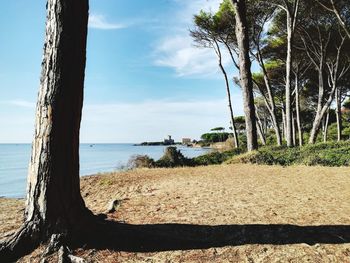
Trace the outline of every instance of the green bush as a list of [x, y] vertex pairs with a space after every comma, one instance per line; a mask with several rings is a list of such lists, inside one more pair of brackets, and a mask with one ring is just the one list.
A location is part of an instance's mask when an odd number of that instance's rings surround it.
[[242, 150], [240, 149], [233, 149], [233, 150], [222, 152], [213, 152], [203, 155], [196, 157], [192, 159], [192, 165], [196, 166], [201, 165], [209, 165], [220, 164], [226, 161], [234, 156], [236, 156], [242, 152]]
[[327, 143], [320, 143], [313, 145], [309, 145], [302, 147], [289, 148], [285, 146], [277, 147], [263, 147], [256, 151], [237, 156], [227, 161], [227, 163], [247, 163], [271, 165], [279, 165], [286, 166], [298, 164], [302, 164], [311, 166], [315, 165], [326, 166], [350, 166], [350, 142], [329, 142]]
[[164, 155], [160, 159], [155, 162], [155, 166], [158, 167], [163, 168], [167, 168], [183, 166], [191, 166], [191, 159], [186, 158], [176, 147], [166, 147]]
[[223, 142], [227, 140], [229, 138], [230, 134], [231, 133], [223, 132], [214, 132], [210, 133], [206, 133], [201, 135], [201, 139], [205, 142], [208, 143]]

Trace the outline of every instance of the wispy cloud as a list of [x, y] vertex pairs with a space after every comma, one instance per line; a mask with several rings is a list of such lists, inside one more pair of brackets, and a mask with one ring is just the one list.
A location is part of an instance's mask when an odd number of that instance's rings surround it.
[[94, 14], [90, 14], [89, 19], [89, 27], [91, 28], [105, 30], [113, 30], [125, 28], [128, 27], [124, 24], [118, 23], [114, 23], [107, 21], [106, 17], [103, 15]]
[[[218, 60], [213, 50], [208, 48], [199, 48], [194, 46], [191, 37], [187, 34], [179, 34], [172, 37], [166, 37], [160, 41], [155, 49], [155, 65], [172, 68], [176, 72], [177, 76], [182, 77], [190, 76], [195, 77], [211, 77], [217, 77], [219, 71], [218, 64]], [[230, 58], [223, 48], [222, 52], [223, 56], [223, 64], [230, 66], [231, 62]]]
[[28, 101], [21, 99], [14, 99], [16, 100], [3, 101], [0, 103], [10, 105], [18, 107], [27, 108], [35, 108], [35, 103], [33, 102]]
[[[213, 50], [209, 49], [202, 49], [195, 47], [192, 39], [189, 35], [188, 29], [192, 27], [192, 23], [193, 15], [198, 13], [201, 10], [211, 11], [215, 12], [219, 7], [221, 0], [209, 0], [205, 1], [199, 0], [188, 1], [182, 0], [173, 0], [179, 5], [179, 12], [175, 14], [173, 23], [171, 28], [168, 29], [166, 34], [155, 43], [154, 48], [154, 65], [171, 68], [176, 72], [177, 76], [182, 77], [190, 76], [193, 77], [217, 77], [218, 69], [217, 59]], [[224, 61], [227, 65], [229, 62], [228, 56], [224, 55]], [[168, 33], [172, 31], [172, 35]]]

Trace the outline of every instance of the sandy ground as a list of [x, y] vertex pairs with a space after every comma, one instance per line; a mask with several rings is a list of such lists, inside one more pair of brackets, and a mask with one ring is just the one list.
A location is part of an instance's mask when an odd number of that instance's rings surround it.
[[[186, 237], [191, 237], [196, 246], [170, 247], [161, 252], [134, 252], [116, 251], [109, 249], [79, 249], [74, 252], [91, 262], [266, 262], [350, 262], [350, 168], [301, 167], [288, 167], [245, 165], [240, 164], [190, 168], [138, 170], [127, 172], [86, 177], [82, 179], [82, 194], [88, 207], [95, 213], [106, 213], [109, 203], [114, 200], [120, 200], [120, 205], [116, 212], [108, 214], [109, 219], [128, 224], [139, 225], [152, 225], [167, 232], [180, 231]], [[0, 231], [1, 235], [18, 227], [21, 224], [24, 200], [0, 199]], [[21, 262], [38, 262], [40, 250], [22, 259]], [[169, 226], [162, 224], [174, 224]]]

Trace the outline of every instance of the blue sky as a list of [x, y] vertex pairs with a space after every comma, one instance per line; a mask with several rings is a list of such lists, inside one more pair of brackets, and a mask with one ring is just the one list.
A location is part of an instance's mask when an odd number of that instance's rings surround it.
[[[90, 0], [90, 11], [84, 105], [81, 135], [82, 142], [135, 142], [160, 140], [170, 133], [177, 141], [183, 137], [198, 138], [203, 133], [218, 125], [228, 127], [229, 119], [224, 82], [217, 66], [215, 55], [212, 50], [195, 48], [187, 30], [192, 27], [192, 15], [202, 9], [216, 11], [221, 0]], [[47, 1], [10, 0], [12, 1], [0, 1], [0, 142], [6, 143], [23, 142], [31, 142], [34, 130], [34, 111], [39, 83], [46, 14], [45, 5]], [[242, 115], [242, 102], [239, 87], [232, 87], [234, 111], [236, 115]], [[226, 57], [226, 65], [232, 76], [237, 74]]]

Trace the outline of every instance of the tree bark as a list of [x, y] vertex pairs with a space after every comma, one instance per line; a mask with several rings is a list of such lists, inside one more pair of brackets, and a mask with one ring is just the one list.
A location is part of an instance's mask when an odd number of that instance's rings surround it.
[[266, 139], [263, 127], [263, 125], [260, 118], [258, 113], [256, 111], [257, 125], [256, 123], [257, 127], [258, 135], [259, 135], [262, 145], [266, 145]]
[[26, 240], [36, 244], [49, 239], [52, 234], [60, 233], [66, 235], [82, 223], [81, 218], [92, 214], [85, 206], [80, 193], [79, 162], [79, 134], [83, 101], [84, 73], [85, 69], [88, 14], [88, 1], [49, 0], [47, 4], [47, 11], [46, 34], [38, 99], [36, 109], [36, 117], [35, 134], [32, 146], [32, 154], [29, 167], [27, 186], [27, 195], [24, 227], [1, 248], [0, 255], [8, 259], [25, 252]]
[[236, 25], [236, 35], [239, 51], [240, 84], [242, 89], [244, 106], [245, 118], [246, 123], [247, 143], [247, 150], [249, 151], [256, 150], [258, 147], [257, 132], [255, 110], [253, 90], [253, 83], [251, 71], [251, 63], [249, 55], [249, 45], [248, 24], [246, 18], [246, 5], [244, 0], [231, 0], [232, 3], [235, 9]]
[[323, 140], [326, 144], [328, 138], [328, 134], [329, 118], [329, 109], [328, 107], [327, 113], [324, 118], [324, 122], [323, 133], [324, 137]]
[[340, 13], [335, 4], [335, 1], [334, 0], [330, 0], [330, 3], [331, 1], [333, 11], [337, 18], [339, 23], [342, 27], [346, 33], [346, 34], [350, 41], [350, 31], [346, 24], [346, 23]]
[[291, 106], [292, 108], [291, 101], [291, 82], [292, 64], [293, 52], [292, 48], [293, 38], [293, 27], [292, 29], [293, 21], [291, 15], [288, 11], [287, 13], [287, 48], [286, 69], [286, 85], [285, 92], [286, 114], [286, 136], [287, 146], [289, 147], [295, 145], [293, 144], [292, 129], [292, 111]]
[[296, 145], [296, 132], [295, 121], [294, 114], [292, 114], [292, 133], [293, 145]]
[[234, 115], [233, 110], [231, 99], [230, 85], [229, 82], [228, 78], [227, 73], [222, 63], [222, 56], [219, 44], [214, 40], [215, 47], [215, 51], [217, 55], [218, 59], [219, 66], [224, 76], [228, 101], [228, 106], [230, 114], [231, 121], [233, 134], [235, 146], [235, 148], [239, 148], [239, 144], [237, 132], [235, 125]]
[[285, 141], [286, 139], [286, 119], [285, 108], [283, 105], [282, 110], [282, 125], [283, 129], [282, 133]]
[[336, 91], [336, 96], [335, 101], [336, 99], [336, 112], [337, 130], [337, 140], [338, 142], [342, 140], [342, 120], [341, 103], [341, 92], [339, 86]]
[[322, 120], [322, 119], [326, 113], [330, 106], [334, 98], [334, 96], [335, 88], [332, 88], [328, 98], [323, 107], [321, 105], [321, 109], [317, 111], [313, 124], [312, 129], [310, 133], [309, 144], [314, 144], [316, 141], [317, 136], [319, 131]]
[[296, 103], [296, 118], [298, 133], [299, 147], [303, 146], [303, 137], [301, 124], [300, 111], [300, 105], [299, 88], [299, 81], [297, 76], [296, 79], [296, 85], [295, 89]]

